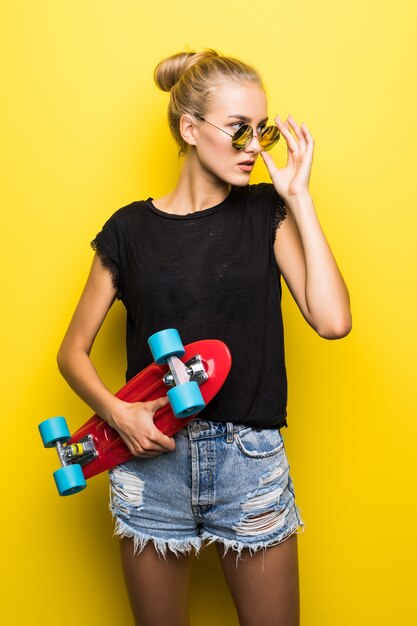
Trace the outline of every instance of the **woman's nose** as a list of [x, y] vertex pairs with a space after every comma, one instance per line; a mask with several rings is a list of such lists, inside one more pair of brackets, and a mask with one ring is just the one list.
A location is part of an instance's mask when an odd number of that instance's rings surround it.
[[256, 153], [256, 154], [261, 152], [262, 148], [260, 144], [258, 139], [258, 135], [254, 134], [251, 140], [244, 150], [245, 152]]

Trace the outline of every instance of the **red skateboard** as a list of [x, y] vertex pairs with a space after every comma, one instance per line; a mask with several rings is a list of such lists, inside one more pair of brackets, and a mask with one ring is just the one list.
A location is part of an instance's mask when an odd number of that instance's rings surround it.
[[[154, 414], [154, 423], [164, 433], [171, 436], [180, 430], [204, 408], [219, 391], [226, 379], [231, 367], [231, 358], [230, 351], [224, 343], [218, 340], [202, 340], [183, 346], [176, 330], [168, 329], [154, 334], [148, 340], [155, 362], [140, 372], [114, 395], [119, 398], [128, 402], [149, 401], [167, 395], [170, 402]], [[97, 415], [93, 416], [71, 436], [64, 417], [49, 418], [38, 426], [45, 447], [56, 447], [62, 467], [53, 474], [60, 495], [71, 495], [85, 488], [87, 479], [130, 459], [132, 455], [116, 430]]]

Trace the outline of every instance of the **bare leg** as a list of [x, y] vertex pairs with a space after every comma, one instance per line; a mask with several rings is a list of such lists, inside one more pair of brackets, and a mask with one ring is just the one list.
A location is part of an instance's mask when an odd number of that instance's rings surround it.
[[133, 540], [123, 537], [120, 542], [121, 556], [126, 585], [136, 626], [189, 626], [188, 609], [188, 590], [192, 567], [193, 556], [187, 555], [178, 557], [172, 552], [167, 549], [166, 560], [158, 555], [152, 542], [148, 543], [140, 554], [133, 555]]
[[257, 552], [251, 556], [248, 550], [243, 551], [236, 567], [236, 551], [229, 550], [223, 557], [223, 548], [220, 543], [216, 544], [225, 576], [237, 610], [240, 626], [258, 626], [263, 623], [272, 626], [299, 626], [299, 589], [297, 535], [293, 534], [287, 539], [279, 544]]

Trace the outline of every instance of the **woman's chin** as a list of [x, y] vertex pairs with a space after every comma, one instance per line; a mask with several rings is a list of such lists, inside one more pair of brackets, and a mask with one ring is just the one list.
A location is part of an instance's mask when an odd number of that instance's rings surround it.
[[230, 183], [234, 186], [245, 186], [249, 184], [251, 173], [252, 172], [245, 172], [241, 174], [233, 177], [234, 181]]

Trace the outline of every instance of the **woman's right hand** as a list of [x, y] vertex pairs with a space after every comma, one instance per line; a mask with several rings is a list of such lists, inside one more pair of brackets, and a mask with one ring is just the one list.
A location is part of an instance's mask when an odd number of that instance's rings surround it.
[[166, 435], [159, 430], [154, 424], [153, 417], [157, 410], [167, 405], [168, 401], [168, 397], [162, 397], [155, 400], [144, 402], [128, 403], [117, 399], [117, 403], [111, 412], [111, 417], [106, 418], [108, 422], [120, 435], [132, 454], [139, 457], [152, 457], [157, 456], [165, 452], [172, 452], [175, 448], [175, 442], [173, 438]]

